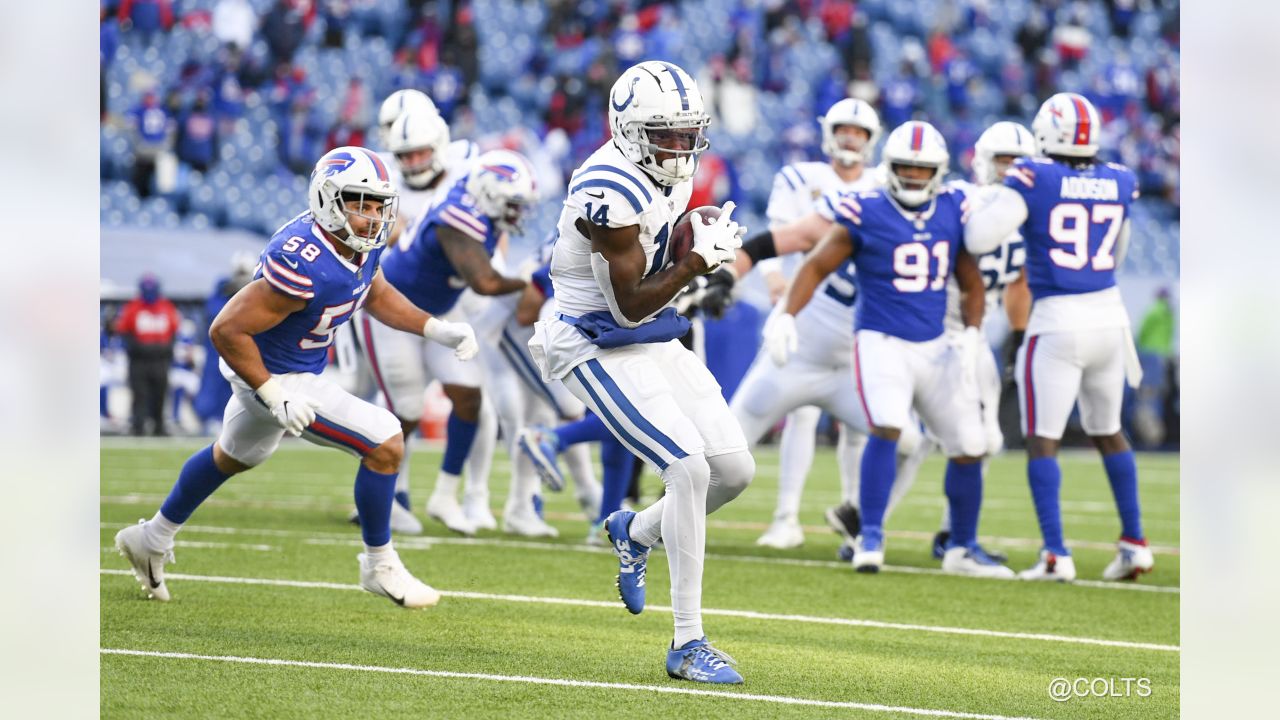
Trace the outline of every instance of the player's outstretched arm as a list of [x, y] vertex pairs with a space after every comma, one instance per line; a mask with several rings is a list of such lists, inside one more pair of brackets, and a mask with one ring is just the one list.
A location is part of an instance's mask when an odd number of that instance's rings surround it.
[[1006, 286], [1004, 293], [1003, 302], [1010, 328], [1014, 332], [1024, 332], [1028, 324], [1032, 300], [1025, 269], [1015, 281]]
[[457, 230], [440, 224], [436, 229], [436, 236], [449, 261], [464, 279], [472, 290], [481, 295], [502, 295], [519, 291], [525, 287], [526, 283], [523, 279], [506, 277], [500, 274], [493, 268], [489, 254], [481, 243]]
[[289, 315], [305, 308], [306, 304], [302, 299], [287, 296], [273, 289], [265, 279], [260, 278], [249, 283], [231, 298], [211, 323], [209, 334], [214, 346], [233, 371], [251, 387], [257, 389], [272, 377], [266, 368], [253, 336], [277, 325]]
[[542, 306], [546, 303], [546, 299], [542, 292], [536, 284], [530, 283], [523, 290], [517, 303], [515, 315], [517, 323], [523, 326], [533, 325], [539, 318]]
[[387, 281], [380, 268], [374, 276], [364, 307], [375, 319], [392, 328], [418, 335], [453, 348], [460, 360], [469, 360], [477, 354], [478, 348], [473, 329], [466, 323], [442, 321], [416, 306]]
[[1005, 239], [1026, 221], [1028, 214], [1026, 202], [1022, 196], [1008, 187], [996, 185], [984, 187], [967, 198], [969, 205], [967, 218], [964, 224], [964, 244], [967, 251], [975, 257], [995, 251]]
[[828, 223], [828, 229], [815, 249], [806, 259], [797, 272], [786, 292], [783, 301], [783, 309], [786, 314], [795, 315], [808, 304], [819, 284], [853, 255], [854, 251], [852, 240], [847, 229], [841, 225]]
[[732, 268], [736, 277], [742, 277], [762, 260], [795, 252], [805, 252], [815, 247], [833, 223], [815, 211], [794, 221], [777, 226], [748, 238], [738, 250]]
[[985, 310], [985, 285], [977, 261], [962, 247], [958, 252], [954, 271], [961, 294], [960, 308], [962, 320], [966, 328], [980, 328]]

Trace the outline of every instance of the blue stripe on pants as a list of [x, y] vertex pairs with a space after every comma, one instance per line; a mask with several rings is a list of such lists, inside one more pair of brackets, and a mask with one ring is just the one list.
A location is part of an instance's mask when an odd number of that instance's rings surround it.
[[589, 369], [620, 409], [637, 428], [656, 442], [677, 459], [684, 458], [688, 455], [682, 448], [645, 418], [625, 396], [617, 385], [595, 358], [585, 362]]
[[608, 424], [617, 436], [637, 453], [647, 458], [661, 471], [665, 471], [668, 465], [657, 453], [647, 446], [637, 441], [614, 416], [599, 395], [587, 380], [579, 365], [573, 368], [572, 372], [596, 404], [604, 421]]

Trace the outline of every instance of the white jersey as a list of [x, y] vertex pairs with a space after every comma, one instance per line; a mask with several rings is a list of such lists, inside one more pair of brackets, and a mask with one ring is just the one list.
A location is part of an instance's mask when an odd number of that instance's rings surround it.
[[[853, 308], [856, 291], [853, 278], [854, 268], [847, 262], [823, 280], [815, 291], [813, 300], [799, 313], [797, 330], [802, 339], [800, 353], [824, 364], [848, 364], [851, 356], [853, 337]], [[816, 211], [829, 221], [835, 222], [835, 213], [827, 196], [836, 193], [871, 190], [879, 186], [876, 174], [866, 167], [859, 178], [852, 182], [844, 182], [829, 163], [815, 162], [800, 162], [784, 167], [776, 174], [767, 212], [771, 227], [792, 222]], [[764, 261], [761, 271], [767, 271], [769, 261]]]
[[427, 215], [428, 211], [447, 195], [450, 188], [469, 172], [472, 163], [480, 154], [478, 146], [469, 140], [456, 140], [446, 146], [443, 156], [444, 171], [440, 180], [431, 188], [419, 190], [411, 188], [406, 184], [392, 153], [386, 152], [380, 153], [391, 172], [392, 182], [399, 192], [398, 222], [403, 224], [399, 242], [404, 246], [413, 239], [416, 222]]
[[[550, 273], [553, 282], [557, 313], [573, 317], [599, 311], [611, 312], [620, 324], [632, 324], [619, 316], [608, 279], [599, 280], [592, 264], [592, 242], [578, 227], [589, 223], [614, 228], [639, 226], [639, 242], [645, 255], [646, 276], [662, 270], [670, 262], [669, 235], [675, 222], [685, 210], [692, 191], [692, 183], [687, 181], [670, 188], [657, 184], [625, 157], [610, 141], [592, 154], [572, 176], [557, 227], [558, 237], [553, 250]], [[598, 354], [599, 350], [571, 326], [558, 320], [540, 322], [530, 348], [548, 381], [561, 378], [575, 365]]]
[[[1015, 232], [1003, 240], [997, 249], [977, 258], [985, 288], [985, 309], [983, 317], [983, 331], [989, 320], [1001, 308], [1004, 289], [1020, 277], [1026, 260], [1025, 244], [1020, 234]], [[947, 306], [944, 324], [946, 332], [953, 333], [963, 332], [964, 325], [960, 309], [960, 293], [958, 283], [953, 274], [947, 284]], [[970, 196], [977, 186], [965, 181], [955, 181], [947, 185], [960, 187]]]

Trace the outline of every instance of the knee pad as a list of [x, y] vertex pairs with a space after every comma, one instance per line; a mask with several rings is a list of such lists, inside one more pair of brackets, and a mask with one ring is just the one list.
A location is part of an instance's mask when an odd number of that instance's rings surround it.
[[710, 484], [708, 490], [707, 510], [709, 514], [739, 496], [749, 485], [755, 473], [755, 464], [753, 456], [748, 451], [738, 451], [714, 456], [706, 459], [710, 469]]
[[686, 490], [690, 492], [706, 492], [710, 481], [711, 472], [707, 459], [700, 453], [672, 461], [660, 475], [669, 492], [674, 492], [677, 486], [684, 485]]

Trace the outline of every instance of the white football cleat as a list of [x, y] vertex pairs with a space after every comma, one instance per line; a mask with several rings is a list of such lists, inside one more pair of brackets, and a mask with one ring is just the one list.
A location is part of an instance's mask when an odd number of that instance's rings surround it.
[[143, 590], [149, 593], [149, 597], [162, 602], [170, 601], [170, 595], [165, 583], [163, 570], [166, 563], [175, 561], [172, 549], [160, 552], [150, 550], [146, 542], [145, 520], [140, 520], [137, 524], [122, 529], [115, 535], [114, 542], [121, 555], [127, 559], [131, 564], [134, 575], [141, 585]]
[[984, 554], [972, 550], [964, 547], [953, 547], [945, 551], [942, 563], [942, 569], [945, 573], [978, 577], [1009, 579], [1015, 578], [1015, 573], [1009, 568], [992, 560]]
[[775, 519], [765, 533], [757, 539], [756, 545], [778, 549], [788, 549], [801, 546], [804, 541], [804, 533], [797, 519], [793, 517]]
[[474, 536], [476, 531], [476, 525], [467, 518], [457, 500], [452, 497], [433, 493], [426, 506], [427, 515], [443, 524], [449, 529], [465, 536]]
[[862, 573], [878, 573], [884, 563], [884, 548], [882, 543], [879, 547], [866, 547], [863, 538], [860, 534], [854, 541], [854, 555], [852, 561], [853, 566], [856, 571]]
[[505, 513], [503, 520], [503, 532], [507, 534], [535, 538], [556, 538], [559, 534], [557, 529], [547, 523], [536, 515], [531, 513]]
[[408, 572], [394, 550], [376, 555], [361, 553], [357, 556], [360, 564], [360, 584], [363, 589], [374, 594], [386, 597], [405, 608], [422, 608], [434, 606], [439, 602], [441, 596], [439, 592], [417, 579]]
[[576, 496], [579, 505], [588, 520], [592, 521], [599, 515], [600, 505], [602, 501], [602, 490], [598, 484], [594, 484], [583, 489], [580, 485]]
[[390, 529], [396, 533], [412, 535], [418, 535], [422, 533], [424, 529], [422, 523], [414, 516], [412, 512], [403, 506], [398, 502], [393, 501], [391, 510], [390, 521]]
[[1108, 581], [1131, 580], [1136, 580], [1140, 574], [1150, 572], [1154, 564], [1154, 557], [1145, 540], [1138, 542], [1123, 538], [1119, 541], [1117, 555], [1105, 569], [1103, 573], [1103, 579]]
[[486, 498], [474, 498], [464, 497], [462, 508], [465, 518], [472, 523], [477, 530], [496, 530], [498, 526], [497, 520], [492, 513]]
[[1028, 580], [1070, 582], [1076, 580], [1076, 571], [1073, 558], [1069, 555], [1057, 555], [1047, 550], [1041, 550], [1039, 562], [1031, 568], [1018, 573], [1019, 579]]

